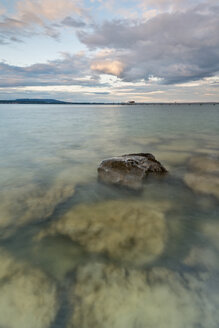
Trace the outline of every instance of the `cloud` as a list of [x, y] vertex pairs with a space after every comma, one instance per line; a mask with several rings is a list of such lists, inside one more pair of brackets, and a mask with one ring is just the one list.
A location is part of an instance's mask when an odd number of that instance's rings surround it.
[[[157, 85], [172, 85], [196, 81], [215, 76], [219, 70], [219, 41], [218, 37], [219, 23], [218, 19], [219, 9], [217, 2], [210, 0], [204, 3], [200, 0], [194, 8], [194, 1], [186, 2], [183, 7], [183, 1], [179, 0], [175, 2], [168, 0], [157, 1], [155, 5], [163, 10], [156, 11], [152, 5], [152, 0], [140, 1], [141, 6], [151, 6], [154, 17], [144, 20], [144, 12], [141, 19], [124, 19], [107, 21], [97, 24], [88, 23], [89, 17], [88, 13], [77, 0], [58, 0], [56, 6], [52, 6], [52, 0], [38, 0], [34, 1], [26, 0], [20, 0], [17, 5], [17, 10], [14, 16], [8, 17], [4, 15], [0, 25], [0, 41], [2, 45], [11, 42], [21, 42], [25, 36], [36, 33], [43, 33], [52, 38], [59, 39], [60, 27], [70, 27], [77, 30], [77, 36], [82, 43], [87, 46], [89, 54], [84, 61], [76, 64], [73, 57], [67, 62], [68, 70], [61, 71], [66, 65], [66, 60], [62, 64], [59, 60], [43, 64], [36, 64], [28, 68], [2, 67], [1, 69], [9, 71], [9, 76], [2, 79], [1, 86], [46, 85], [67, 85], [74, 84], [74, 77], [87, 75], [97, 76], [101, 74], [112, 74], [127, 82], [134, 82], [143, 80], [149, 83], [156, 79]], [[165, 12], [165, 8], [174, 7], [174, 2], [177, 9]], [[12, 71], [19, 71], [19, 77], [16, 73], [13, 77]], [[46, 75], [42, 78], [43, 70]], [[207, 94], [212, 94], [208, 90]]]
[[26, 19], [26, 21], [33, 16], [38, 17], [38, 19], [46, 19], [51, 21], [58, 20], [63, 18], [70, 13], [73, 13], [79, 15], [83, 15], [84, 11], [81, 6], [79, 1], [75, 0], [56, 0], [55, 5], [54, 4], [54, 0], [24, 0], [18, 2], [17, 5], [18, 12], [18, 16]]
[[88, 12], [81, 5], [80, 1], [74, 0], [57, 0], [55, 4], [53, 0], [21, 0], [16, 3], [15, 14], [8, 16], [5, 14], [0, 22], [0, 35], [9, 36], [16, 34], [16, 37], [19, 33], [22, 37], [31, 36], [36, 33], [37, 34], [41, 33], [57, 39], [59, 32], [59, 28], [64, 25], [74, 27], [82, 27], [86, 24], [81, 21], [81, 17], [88, 19]]
[[61, 23], [66, 26], [68, 26], [78, 28], [85, 27], [86, 25], [86, 23], [81, 20], [78, 20], [72, 17], [68, 16], [61, 22]]
[[86, 78], [90, 71], [90, 58], [82, 54], [70, 55], [63, 53], [61, 58], [51, 61], [44, 63], [36, 63], [36, 64], [24, 67], [10, 65], [3, 62], [0, 63], [0, 70], [1, 74], [0, 83], [0, 87], [12, 87], [31, 86], [74, 85], [91, 85], [95, 86], [95, 81], [97, 84], [97, 80], [94, 73], [92, 78]]
[[6, 11], [5, 7], [3, 7], [0, 3], [0, 15], [4, 15]]
[[141, 79], [138, 81], [128, 81], [124, 79], [124, 74], [127, 74], [128, 67], [124, 66], [119, 78], [112, 73], [117, 74], [116, 70], [106, 75], [106, 68], [101, 67], [101, 71], [91, 69], [93, 64], [98, 62], [109, 62], [112, 56], [111, 62], [116, 61], [115, 57], [116, 53], [109, 50], [99, 52], [92, 57], [87, 55], [83, 52], [73, 55], [62, 53], [62, 57], [55, 60], [22, 67], [23, 66], [10, 65], [5, 62], [0, 62], [0, 99], [33, 98], [52, 98], [69, 101], [98, 101], [103, 102], [110, 101], [127, 101], [130, 97], [138, 101], [158, 102], [165, 101], [204, 101], [218, 101], [218, 86], [219, 76], [200, 79], [194, 82], [185, 82], [177, 84], [161, 84], [162, 80], [156, 78], [151, 76], [148, 81]]
[[173, 11], [182, 10], [189, 7], [196, 5], [196, 4], [204, 2], [204, 0], [155, 0], [157, 1], [149, 0], [139, 0], [140, 6], [143, 10], [147, 10], [153, 8], [160, 12], [167, 11]]
[[[52, 98], [69, 101], [83, 102], [90, 101], [110, 102], [115, 101], [119, 102], [134, 99], [138, 101], [156, 102], [183, 101], [202, 101], [219, 101], [218, 84], [219, 77], [206, 78], [193, 82], [170, 85], [160, 84], [160, 81], [153, 78], [148, 81], [141, 80], [138, 82], [127, 82], [113, 75], [106, 74], [90, 70], [91, 62], [86, 55], [81, 55], [81, 62], [78, 55], [74, 62], [74, 56], [67, 56], [61, 59], [42, 64], [37, 64], [25, 67], [14, 66], [3, 63], [0, 64], [1, 77], [0, 80], [0, 99], [33, 98]], [[62, 74], [62, 66], [66, 68]], [[44, 67], [47, 71], [43, 73]]]
[[218, 19], [219, 9], [218, 5], [211, 6], [206, 3], [183, 12], [167, 13], [159, 14], [145, 22], [137, 20], [119, 20], [107, 21], [100, 25], [95, 25], [92, 32], [84, 31], [78, 31], [79, 40], [86, 45], [90, 50], [110, 48], [114, 50], [114, 55], [113, 60], [123, 63], [124, 69], [118, 71], [118, 75], [125, 81], [136, 81], [140, 79], [149, 80], [152, 76], [161, 79], [162, 83], [169, 84], [173, 84], [191, 81], [213, 76], [219, 71], [219, 41], [218, 37], [219, 23]]
[[[87, 49], [80, 53], [74, 54], [62, 53], [62, 57], [54, 60], [23, 67], [14, 65], [10, 65], [5, 62], [0, 63], [0, 86], [2, 90], [1, 97], [5, 99], [6, 95], [11, 92], [11, 88], [18, 88], [15, 94], [24, 98], [26, 92], [42, 96], [59, 92], [61, 98], [68, 100], [71, 92], [73, 99], [89, 101], [95, 93], [100, 96], [104, 91], [105, 97], [97, 100], [104, 101], [125, 101], [129, 96], [138, 101], [189, 101], [214, 101], [218, 100], [218, 85], [217, 78], [219, 70], [219, 41], [218, 37], [219, 23], [218, 19], [219, 9], [218, 3], [213, 0], [203, 3], [199, 0], [194, 8], [194, 2], [186, 2], [183, 8], [183, 1], [177, 1], [179, 9], [170, 11], [151, 9], [156, 11], [151, 19], [144, 19], [144, 11], [139, 19], [117, 19], [90, 24], [89, 17], [79, 2], [67, 0], [65, 8], [48, 12], [50, 1], [33, 0], [31, 5], [28, 1], [19, 1], [20, 6], [14, 15], [2, 17], [0, 24], [0, 44], [4, 45], [16, 41], [18, 49], [20, 42], [30, 35], [43, 33], [58, 40], [61, 28], [77, 29], [77, 35], [80, 41]], [[163, 8], [174, 1], [162, 1], [155, 3]], [[73, 14], [70, 10], [74, 11], [75, 6], [79, 7]], [[54, 88], [60, 85], [60, 90]], [[148, 1], [148, 6], [153, 4]], [[70, 6], [70, 2], [75, 5]]]
[[95, 62], [91, 65], [91, 69], [95, 71], [97, 71], [103, 73], [110, 74], [118, 76], [122, 73], [123, 69], [123, 63], [120, 61], [111, 61], [107, 60], [109, 61], [99, 61]]

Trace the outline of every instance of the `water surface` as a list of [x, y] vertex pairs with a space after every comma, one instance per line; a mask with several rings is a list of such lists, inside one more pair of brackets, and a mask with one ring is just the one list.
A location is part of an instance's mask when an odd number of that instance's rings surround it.
[[[205, 105], [102, 106], [42, 105], [0, 105], [0, 112], [0, 297], [0, 327], [15, 328], [74, 327], [81, 328], [167, 328], [215, 328], [219, 326], [218, 312], [219, 300], [218, 296], [219, 204], [219, 154], [218, 139], [219, 105]], [[136, 152], [151, 152], [170, 171], [166, 178], [147, 177], [142, 193], [103, 185], [97, 181], [97, 167], [102, 159], [116, 155]]]

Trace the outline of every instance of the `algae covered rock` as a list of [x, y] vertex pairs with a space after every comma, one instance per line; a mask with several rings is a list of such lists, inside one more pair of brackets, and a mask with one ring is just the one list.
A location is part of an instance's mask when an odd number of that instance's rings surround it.
[[165, 268], [158, 267], [147, 271], [128, 270], [111, 265], [107, 265], [95, 263], [79, 268], [76, 277], [76, 283], [69, 294], [72, 301], [73, 312], [72, 319], [67, 328], [79, 327], [84, 328], [96, 327], [97, 328], [139, 328], [143, 327], [158, 328], [186, 328], [184, 327], [216, 328], [219, 323], [217, 312], [218, 302], [214, 291], [209, 293], [208, 288], [209, 278], [204, 274], [193, 275], [188, 273], [178, 273]]
[[191, 159], [189, 163], [189, 172], [185, 174], [184, 179], [185, 182], [189, 188], [198, 193], [209, 195], [219, 198], [219, 162], [218, 158], [214, 157], [206, 156], [198, 156]]
[[60, 175], [50, 184], [46, 185], [39, 183], [38, 184], [33, 182], [23, 185], [19, 185], [7, 190], [0, 191], [0, 211], [1, 215], [0, 220], [0, 226], [1, 230], [0, 233], [3, 237], [7, 237], [16, 231], [19, 227], [29, 223], [38, 222], [48, 218], [54, 211], [57, 206], [72, 196], [75, 191], [75, 186], [69, 179], [69, 177], [64, 177]]
[[189, 165], [192, 169], [193, 171], [211, 174], [212, 173], [214, 174], [219, 173], [219, 161], [217, 157], [213, 156], [194, 156], [196, 157], [192, 157], [189, 163]]
[[69, 237], [75, 242], [82, 246], [85, 250], [91, 253], [105, 254], [112, 259], [139, 265], [152, 261], [161, 254], [164, 250], [168, 232], [165, 216], [165, 212], [171, 207], [169, 203], [165, 202], [148, 202], [128, 200], [130, 201], [108, 201], [90, 205], [78, 205], [64, 215], [60, 220], [53, 223], [48, 229], [43, 231], [39, 236], [40, 238], [53, 235], [64, 235]]
[[1, 264], [0, 271], [0, 327], [15, 328], [49, 328], [56, 315], [58, 307], [56, 286], [48, 278], [44, 273], [37, 269], [31, 268], [25, 263], [14, 260], [7, 252], [0, 250], [0, 260]]
[[187, 256], [183, 262], [192, 267], [200, 267], [212, 272], [213, 271], [219, 271], [219, 263], [218, 259], [219, 259], [218, 255], [219, 249], [219, 222], [216, 220], [209, 220], [202, 223], [199, 228], [199, 236], [200, 234], [203, 241], [204, 241], [202, 245], [197, 245], [192, 248]]
[[113, 184], [128, 187], [132, 189], [137, 189], [141, 188], [143, 180], [149, 173], [158, 174], [163, 174], [168, 172], [161, 163], [157, 161], [153, 155], [148, 153], [139, 153], [137, 154], [131, 154], [114, 157], [107, 159], [102, 161], [98, 168], [98, 176], [99, 180], [105, 183]]

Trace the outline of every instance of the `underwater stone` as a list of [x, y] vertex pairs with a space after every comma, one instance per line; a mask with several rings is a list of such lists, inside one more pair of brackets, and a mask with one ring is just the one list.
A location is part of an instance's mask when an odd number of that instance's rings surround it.
[[73, 314], [70, 322], [67, 328], [72, 328], [76, 327], [87, 328], [93, 327], [100, 328], [131, 328], [135, 327], [166, 328], [183, 328], [187, 327], [214, 328], [218, 327], [219, 321], [217, 308], [219, 304], [216, 291], [212, 290], [209, 294], [209, 288], [210, 278], [206, 273], [193, 274], [182, 272], [178, 273], [165, 268], [159, 267], [147, 270], [138, 270], [126, 269], [113, 265], [109, 265], [98, 263], [93, 263], [79, 268], [76, 274], [76, 283], [70, 291], [70, 296], [73, 310]]
[[36, 268], [31, 268], [27, 262], [18, 261], [5, 251], [0, 248], [0, 261], [1, 265], [0, 270], [0, 327], [15, 328], [49, 328], [54, 320], [58, 310], [57, 291], [56, 286], [42, 271]]
[[197, 157], [192, 157], [189, 163], [189, 166], [193, 171], [198, 172], [202, 172], [208, 174], [215, 174], [219, 173], [219, 159], [215, 156], [195, 156]]
[[164, 214], [171, 208], [171, 204], [167, 202], [151, 202], [134, 201], [130, 199], [128, 203], [125, 201], [108, 201], [91, 205], [79, 205], [74, 207], [61, 218], [39, 234], [38, 238], [43, 238], [58, 235], [67, 236], [74, 242], [78, 244], [90, 253], [101, 254], [105, 254], [110, 259], [133, 265], [143, 265], [154, 260], [163, 253], [168, 236], [168, 229]]
[[158, 174], [162, 174], [167, 173], [166, 168], [158, 161], [155, 158], [152, 154], [146, 153], [138, 153], [136, 154], [129, 154], [110, 158], [102, 161], [98, 168], [98, 177], [102, 182], [124, 186], [133, 189], [141, 189], [143, 180], [149, 173]]
[[206, 156], [196, 156], [198, 157], [193, 157], [190, 161], [188, 165], [188, 172], [184, 175], [184, 180], [187, 186], [196, 192], [213, 196], [219, 199], [219, 162], [218, 158]]
[[47, 219], [48, 217], [52, 215], [56, 207], [74, 194], [76, 183], [74, 183], [75, 178], [70, 178], [70, 172], [65, 173], [65, 171], [60, 174], [57, 177], [50, 185], [32, 182], [22, 185], [16, 185], [10, 189], [6, 190], [0, 191], [0, 211], [1, 215], [0, 226], [0, 233], [1, 237], [6, 238], [10, 236], [20, 227], [30, 223]]

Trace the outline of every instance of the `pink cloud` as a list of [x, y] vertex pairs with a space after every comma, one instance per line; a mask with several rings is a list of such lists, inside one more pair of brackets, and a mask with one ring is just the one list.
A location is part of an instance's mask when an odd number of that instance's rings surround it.
[[92, 70], [100, 72], [107, 74], [111, 74], [116, 76], [120, 76], [120, 75], [123, 71], [124, 67], [123, 63], [120, 61], [115, 60], [111, 61], [109, 60], [105, 60], [107, 61], [97, 61], [92, 64], [91, 67]]
[[45, 19], [53, 21], [62, 19], [67, 15], [74, 14], [79, 15], [83, 15], [84, 11], [80, 4], [80, 2], [76, 0], [56, 0], [54, 3], [54, 0], [38, 0], [34, 1], [30, 0], [22, 0], [17, 3], [17, 13], [18, 17], [23, 17], [27, 18], [29, 15], [33, 15], [37, 16], [42, 19]]

